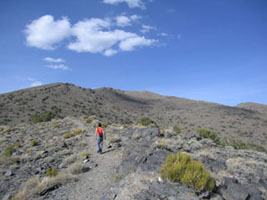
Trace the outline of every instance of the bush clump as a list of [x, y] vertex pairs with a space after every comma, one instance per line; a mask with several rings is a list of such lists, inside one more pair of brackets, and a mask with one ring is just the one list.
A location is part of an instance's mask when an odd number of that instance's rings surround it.
[[4, 152], [4, 155], [8, 157], [12, 155], [13, 153], [14, 151], [15, 153], [15, 146], [16, 145], [12, 144], [8, 146], [7, 146]]
[[67, 139], [73, 137], [74, 137], [82, 133], [85, 133], [86, 131], [87, 130], [77, 129], [75, 130], [70, 133], [68, 133], [63, 136], [65, 138], [63, 139]]
[[33, 147], [39, 145], [39, 141], [33, 140], [32, 139], [31, 143]]
[[210, 129], [206, 128], [201, 128], [197, 129], [197, 132], [201, 137], [206, 138], [212, 139], [216, 144], [221, 144], [220, 138], [217, 133], [217, 132], [214, 131]]
[[173, 182], [177, 182], [179, 181], [188, 186], [202, 192], [211, 191], [213, 190], [214, 186], [214, 182], [209, 172], [203, 165], [200, 161], [193, 161], [189, 154], [178, 152], [177, 155], [173, 154], [169, 154], [167, 157], [165, 164], [163, 166], [160, 171], [161, 178], [166, 179], [166, 177], [169, 181]]
[[91, 124], [93, 120], [90, 118], [89, 117], [86, 121], [86, 123], [90, 124], [90, 122]]
[[37, 113], [32, 116], [31, 118], [31, 122], [33, 123], [37, 123], [50, 121], [56, 116], [55, 112], [48, 112], [46, 111], [40, 114], [37, 114]]
[[173, 127], [173, 131], [177, 134], [181, 134], [182, 132], [180, 128], [176, 125]]
[[46, 172], [46, 176], [51, 177], [53, 177], [57, 175], [58, 173], [57, 168], [55, 167], [49, 167], [51, 168], [47, 168]]
[[138, 124], [142, 125], [143, 126], [149, 126], [155, 124], [155, 123], [151, 118], [147, 117], [143, 117], [138, 120]]

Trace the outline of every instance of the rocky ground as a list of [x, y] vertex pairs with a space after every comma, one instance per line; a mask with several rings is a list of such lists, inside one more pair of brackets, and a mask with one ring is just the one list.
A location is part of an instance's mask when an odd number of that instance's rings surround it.
[[[185, 133], [178, 135], [167, 130], [162, 133], [158, 128], [132, 127], [124, 128], [117, 125], [110, 125], [106, 128], [107, 136], [104, 147], [104, 154], [100, 155], [96, 153], [94, 131], [97, 120], [87, 123], [85, 117], [67, 117], [63, 119], [30, 125], [31, 124], [22, 124], [10, 127], [2, 126], [0, 130], [1, 137], [0, 146], [1, 152], [0, 173], [0, 199], [101, 199], [105, 200], [114, 199], [171, 199], [237, 199], [267, 199], [267, 157], [266, 153], [247, 150], [237, 150], [229, 146], [219, 146], [209, 139], [203, 139], [197, 136], [190, 136]], [[217, 185], [211, 193], [201, 193], [180, 183], [173, 183], [159, 178], [159, 172], [166, 159], [167, 154], [179, 152], [177, 151], [188, 152], [194, 159], [200, 160], [210, 172]], [[49, 167], [55, 167], [58, 174], [54, 177], [49, 177], [46, 173]]]

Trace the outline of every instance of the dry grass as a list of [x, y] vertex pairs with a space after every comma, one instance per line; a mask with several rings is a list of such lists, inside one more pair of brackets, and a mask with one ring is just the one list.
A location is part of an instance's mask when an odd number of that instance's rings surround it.
[[20, 191], [11, 199], [14, 200], [26, 200], [31, 198], [36, 197], [40, 195], [47, 189], [53, 187], [59, 187], [68, 183], [75, 181], [79, 180], [78, 179], [77, 177], [70, 174], [65, 171], [62, 172], [54, 177], [46, 177], [41, 180], [39, 176], [36, 176], [31, 178], [27, 181], [26, 182], [21, 184], [20, 189]]
[[75, 175], [83, 173], [89, 170], [89, 168], [87, 167], [79, 161], [78, 161], [74, 163], [69, 166], [67, 170], [68, 170], [69, 173]]
[[62, 161], [63, 163], [64, 164], [69, 165], [73, 163], [78, 160], [78, 155], [77, 154], [73, 154], [67, 157]]

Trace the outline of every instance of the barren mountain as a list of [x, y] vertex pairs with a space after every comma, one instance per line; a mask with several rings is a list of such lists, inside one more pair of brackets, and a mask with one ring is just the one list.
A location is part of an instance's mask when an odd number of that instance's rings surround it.
[[89, 89], [83, 88], [70, 84], [56, 83], [12, 92], [0, 95], [0, 125], [10, 125], [24, 122], [28, 124], [35, 113], [49, 112], [53, 112], [56, 118], [61, 118], [75, 114], [79, 116], [84, 115], [94, 115], [103, 121], [107, 121], [107, 123], [130, 124], [136, 124], [139, 118], [143, 116], [147, 116], [151, 118], [158, 124], [161, 129], [171, 128], [177, 124], [186, 134], [190, 135], [195, 134], [197, 128], [201, 127], [210, 128], [218, 132], [222, 138], [232, 138], [241, 139], [245, 141], [266, 146], [267, 136], [267, 122], [266, 105], [244, 104], [234, 107], [200, 101], [195, 101], [176, 97], [164, 96], [149, 92], [143, 91], [125, 91], [109, 88]]

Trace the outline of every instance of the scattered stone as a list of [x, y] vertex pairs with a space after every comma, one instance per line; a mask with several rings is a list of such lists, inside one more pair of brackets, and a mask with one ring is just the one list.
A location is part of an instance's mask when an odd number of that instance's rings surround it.
[[7, 171], [5, 174], [5, 176], [12, 176], [13, 174], [13, 172], [11, 171]]

